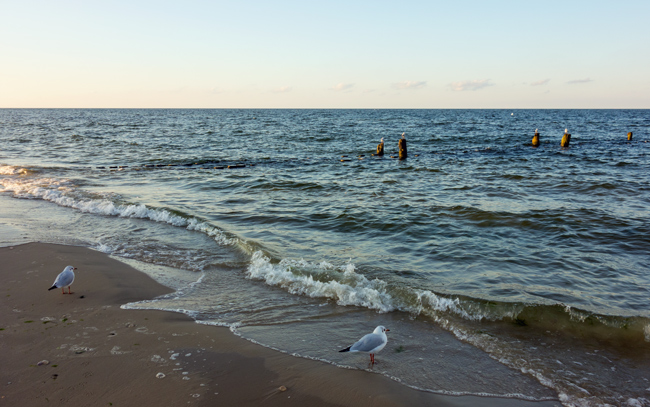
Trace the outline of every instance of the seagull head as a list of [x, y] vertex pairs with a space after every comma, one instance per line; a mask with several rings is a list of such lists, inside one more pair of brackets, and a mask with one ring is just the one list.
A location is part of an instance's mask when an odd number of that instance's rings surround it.
[[388, 329], [383, 326], [377, 326], [373, 332], [373, 333], [378, 334], [384, 333], [389, 331], [389, 329]]

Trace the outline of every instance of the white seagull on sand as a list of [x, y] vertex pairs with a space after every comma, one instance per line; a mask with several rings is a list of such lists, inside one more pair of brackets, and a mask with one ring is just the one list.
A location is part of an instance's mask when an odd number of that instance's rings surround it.
[[52, 290], [56, 288], [62, 288], [62, 294], [65, 294], [64, 287], [68, 287], [68, 294], [72, 294], [70, 287], [74, 280], [75, 276], [73, 270], [76, 270], [76, 268], [72, 266], [67, 266], [56, 278], [52, 286], [47, 290]]
[[365, 352], [370, 354], [371, 364], [375, 364], [374, 354], [382, 350], [387, 345], [387, 336], [385, 332], [390, 331], [383, 326], [377, 326], [373, 332], [362, 337], [361, 339], [351, 346], [339, 351], [340, 352]]

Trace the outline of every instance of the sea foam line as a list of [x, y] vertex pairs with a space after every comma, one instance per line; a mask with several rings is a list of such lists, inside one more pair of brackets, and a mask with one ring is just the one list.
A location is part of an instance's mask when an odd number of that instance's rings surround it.
[[23, 175], [28, 173], [29, 172], [27, 169], [13, 166], [1, 165], [0, 166], [0, 175]]
[[28, 179], [19, 179], [1, 178], [0, 183], [5, 192], [12, 192], [15, 198], [32, 199], [40, 199], [54, 203], [60, 206], [73, 208], [85, 213], [128, 218], [146, 219], [179, 227], [184, 227], [188, 230], [201, 232], [209, 236], [221, 245], [225, 246], [237, 244], [240, 239], [227, 237], [223, 231], [200, 220], [192, 217], [188, 218], [176, 215], [165, 209], [150, 208], [143, 204], [117, 204], [105, 198], [100, 199], [80, 198], [74, 196], [82, 194], [71, 181], [50, 178]]
[[313, 264], [303, 260], [284, 259], [275, 265], [259, 250], [253, 254], [246, 273], [248, 278], [265, 281], [269, 285], [285, 288], [289, 293], [316, 298], [328, 298], [343, 306], [353, 305], [388, 313], [397, 310], [416, 315], [424, 314], [439, 319], [441, 314], [454, 314], [468, 320], [477, 321], [484, 319], [493, 319], [479, 311], [474, 312], [464, 309], [463, 304], [459, 298], [444, 298], [430, 291], [410, 289], [398, 295], [392, 291], [386, 282], [376, 278], [371, 280], [355, 271], [355, 266], [351, 263], [338, 267], [325, 262]]
[[[386, 283], [376, 279], [371, 281], [364, 277], [354, 272], [354, 265], [348, 264], [341, 273], [341, 281], [332, 280], [326, 281], [317, 280], [310, 274], [295, 274], [290, 270], [297, 266], [304, 268], [310, 265], [303, 260], [299, 261], [284, 260], [278, 264], [272, 264], [269, 258], [263, 255], [262, 251], [256, 251], [253, 255], [247, 271], [247, 276], [252, 279], [263, 280], [270, 285], [283, 287], [293, 294], [303, 295], [314, 298], [328, 298], [334, 300], [340, 305], [355, 305], [377, 310], [381, 312], [387, 312], [395, 310], [391, 296], [386, 291]], [[331, 265], [321, 264], [321, 273]]]

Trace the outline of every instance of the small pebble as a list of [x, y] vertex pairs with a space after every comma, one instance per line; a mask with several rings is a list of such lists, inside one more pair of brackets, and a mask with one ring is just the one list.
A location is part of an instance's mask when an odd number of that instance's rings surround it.
[[287, 388], [283, 385], [279, 387], [278, 390], [283, 392], [287, 390]]
[[41, 360], [43, 361], [39, 361], [37, 364], [38, 366], [47, 365], [49, 364], [49, 361], [47, 360]]
[[157, 378], [161, 379], [165, 377], [165, 374], [161, 372], [160, 372], [156, 374], [156, 378]]

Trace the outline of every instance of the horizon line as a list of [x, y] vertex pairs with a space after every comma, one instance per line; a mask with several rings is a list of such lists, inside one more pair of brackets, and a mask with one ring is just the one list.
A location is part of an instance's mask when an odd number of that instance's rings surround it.
[[382, 107], [378, 108], [368, 107], [0, 107], [0, 110], [16, 110], [21, 109], [26, 110], [30, 109], [41, 110], [49, 109], [68, 110], [127, 110], [650, 110], [650, 107], [544, 107], [540, 108], [536, 107], [436, 107]]

